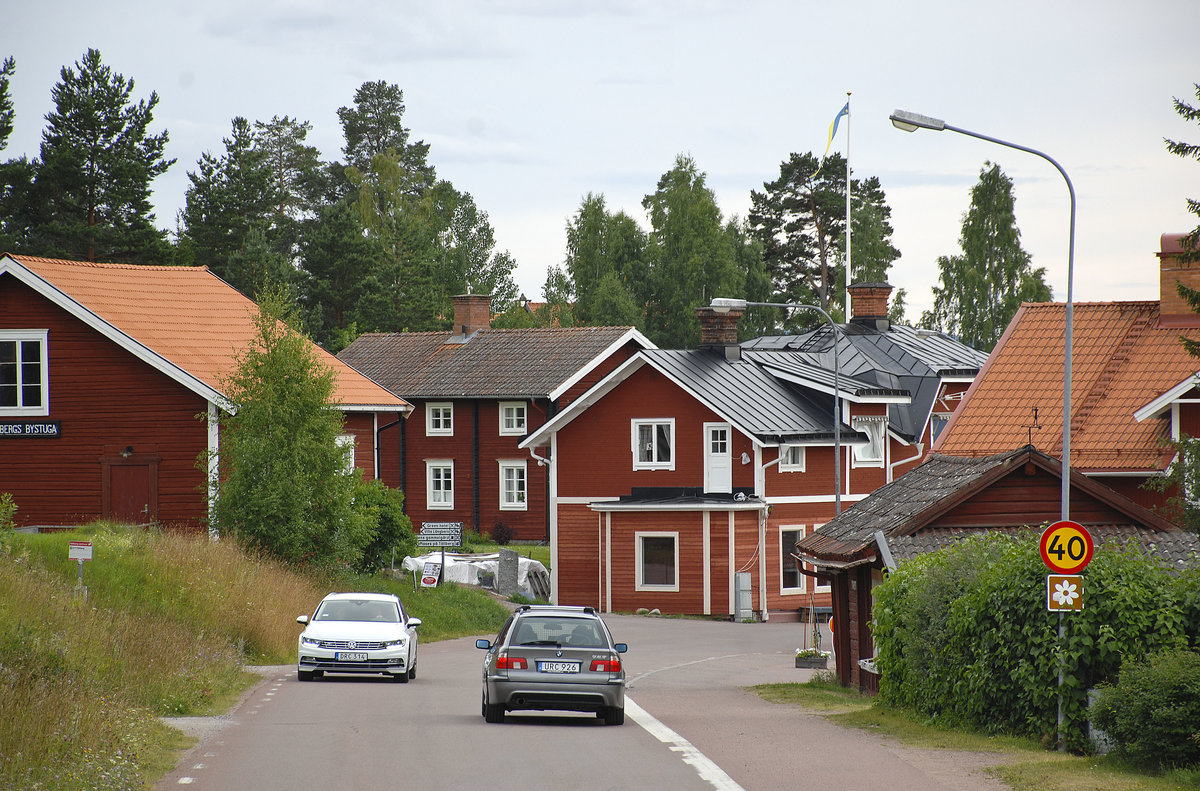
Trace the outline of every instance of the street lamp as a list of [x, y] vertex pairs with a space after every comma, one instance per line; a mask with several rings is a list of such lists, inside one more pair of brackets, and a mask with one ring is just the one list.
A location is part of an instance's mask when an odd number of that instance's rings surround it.
[[735, 309], [744, 311], [748, 307], [778, 307], [788, 309], [804, 309], [818, 312], [830, 325], [833, 330], [834, 372], [834, 450], [835, 472], [835, 516], [841, 512], [841, 480], [840, 427], [841, 421], [839, 396], [840, 392], [838, 340], [839, 328], [827, 312], [818, 306], [794, 303], [751, 302], [743, 299], [713, 298], [710, 308], [719, 313], [726, 313]]
[[1075, 191], [1068, 175], [1059, 163], [1045, 153], [1032, 148], [953, 126], [940, 119], [902, 110], [895, 110], [890, 117], [892, 124], [902, 131], [911, 132], [921, 129], [936, 131], [948, 130], [1033, 154], [1046, 160], [1058, 170], [1066, 182], [1070, 197], [1070, 220], [1067, 295], [1065, 321], [1065, 334], [1062, 449], [1061, 504], [1061, 520], [1069, 521], [1071, 406], [1073, 310], [1073, 269], [1076, 205]]

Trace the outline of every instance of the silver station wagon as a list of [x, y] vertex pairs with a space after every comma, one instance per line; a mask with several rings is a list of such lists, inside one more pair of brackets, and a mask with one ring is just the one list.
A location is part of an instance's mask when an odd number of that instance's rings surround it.
[[555, 710], [594, 713], [608, 725], [621, 725], [624, 720], [625, 673], [620, 654], [627, 652], [627, 644], [614, 642], [606, 625], [591, 607], [571, 607], [526, 605], [517, 609], [504, 625], [494, 641], [478, 639], [477, 647], [488, 651], [483, 666], [482, 715], [489, 724], [503, 722], [506, 712]]

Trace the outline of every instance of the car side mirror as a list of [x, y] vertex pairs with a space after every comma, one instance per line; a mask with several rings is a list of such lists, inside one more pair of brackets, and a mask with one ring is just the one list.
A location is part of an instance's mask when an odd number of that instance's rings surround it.
[[484, 649], [486, 650], [491, 648], [491, 644], [490, 640], [486, 639], [476, 639], [476, 647], [480, 649]]
[[619, 653], [624, 653], [628, 651], [628, 647], [626, 643], [615, 643], [614, 648]]
[[296, 618], [297, 623], [299, 623], [306, 626], [309, 622], [309, 615], [302, 615]]
[[416, 627], [422, 625], [423, 621], [419, 618], [408, 618], [408, 626], [412, 627]]

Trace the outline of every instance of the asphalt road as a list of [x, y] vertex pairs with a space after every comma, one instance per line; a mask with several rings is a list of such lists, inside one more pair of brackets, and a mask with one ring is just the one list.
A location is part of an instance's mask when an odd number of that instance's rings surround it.
[[971, 787], [976, 791], [1006, 788], [978, 771], [989, 762], [986, 756], [902, 748], [869, 734], [843, 729], [797, 708], [766, 703], [743, 687], [759, 683], [806, 680], [812, 671], [796, 669], [791, 657], [803, 638], [801, 624], [740, 624], [635, 616], [605, 616], [616, 639], [631, 644], [625, 659], [629, 683], [626, 724], [611, 728], [590, 715], [523, 713], [508, 715], [504, 724], [485, 724], [480, 714], [480, 668], [483, 656], [471, 638], [422, 645], [418, 662], [418, 678], [405, 686], [370, 677], [332, 677], [300, 684], [292, 667], [264, 669], [268, 677], [226, 717], [177, 722], [203, 739], [156, 788], [264, 791], [301, 788], [362, 789], [409, 787], [425, 789], [672, 789], [809, 789], [886, 787], [893, 791], [938, 791]]

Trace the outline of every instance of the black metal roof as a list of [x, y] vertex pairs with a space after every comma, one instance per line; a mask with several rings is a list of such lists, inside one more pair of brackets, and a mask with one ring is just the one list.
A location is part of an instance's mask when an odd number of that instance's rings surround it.
[[893, 324], [881, 331], [872, 326], [850, 322], [834, 331], [827, 323], [805, 334], [761, 337], [742, 343], [746, 359], [781, 370], [812, 377], [814, 368], [828, 372], [824, 380], [831, 386], [834, 363], [833, 343], [836, 338], [839, 376], [855, 389], [842, 385], [844, 391], [863, 396], [906, 394], [912, 399], [909, 404], [892, 404], [888, 410], [890, 431], [910, 442], [920, 437], [934, 403], [942, 378], [950, 376], [974, 376], [988, 356], [942, 333]]
[[[717, 350], [671, 350], [651, 349], [640, 352], [650, 363], [691, 392], [701, 401], [748, 433], [767, 443], [827, 440], [833, 436], [833, 397], [790, 384], [770, 374], [761, 366], [748, 360], [729, 361]], [[843, 443], [863, 442], [866, 437], [843, 423], [840, 430]]]

